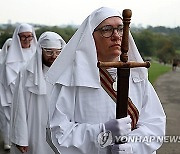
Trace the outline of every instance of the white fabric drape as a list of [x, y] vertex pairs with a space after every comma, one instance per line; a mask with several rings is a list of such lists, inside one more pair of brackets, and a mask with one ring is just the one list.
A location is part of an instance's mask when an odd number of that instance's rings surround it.
[[[0, 132], [2, 133], [3, 139], [5, 145], [9, 145], [10, 144], [9, 141], [9, 128], [10, 130], [9, 126], [10, 128], [9, 123], [9, 117], [6, 112], [7, 112], [7, 107], [4, 107], [4, 102], [5, 102], [4, 98], [5, 98], [2, 85], [0, 85], [0, 91], [1, 95], [0, 100]], [[0, 61], [1, 65], [3, 63], [5, 59], [9, 48], [12, 40], [12, 38], [10, 38], [6, 40], [4, 44], [0, 53]]]
[[0, 63], [2, 64], [5, 58], [8, 51], [8, 49], [10, 46], [12, 39], [13, 38], [8, 38], [5, 42], [3, 46], [1, 51], [0, 52]]
[[[58, 83], [68, 86], [82, 86], [98, 88], [100, 87], [99, 76], [99, 71], [97, 67], [97, 59], [95, 43], [92, 34], [94, 30], [104, 19], [109, 17], [112, 16], [120, 16], [119, 12], [115, 11], [116, 10], [111, 10], [108, 8], [102, 8], [104, 9], [99, 9], [95, 11], [89, 16], [86, 18], [75, 34], [72, 38], [68, 43], [68, 44], [63, 50], [61, 54], [53, 64], [53, 67], [48, 71], [47, 80], [53, 84]], [[129, 43], [129, 50], [128, 54], [129, 56], [129, 60], [142, 62], [143, 61], [138, 51], [133, 39], [131, 35], [130, 34]], [[147, 70], [144, 68], [135, 68], [131, 70], [135, 77], [136, 76], [141, 79], [143, 79], [147, 78]], [[89, 76], [85, 79], [82, 75], [82, 72], [88, 72]], [[61, 66], [61, 69], [58, 69], [59, 66]]]
[[[1, 68], [0, 73], [0, 81], [4, 89], [3, 92], [5, 93], [6, 97], [6, 102], [2, 102], [4, 103], [4, 106], [8, 106], [11, 104], [13, 91], [15, 82], [15, 80], [19, 72], [29, 61], [35, 52], [37, 41], [36, 37], [35, 32], [32, 26], [24, 23], [17, 26], [13, 34], [12, 40], [11, 42], [11, 46], [10, 46], [6, 55], [6, 59], [3, 62], [0, 67]], [[32, 32], [34, 37], [33, 38], [30, 48], [24, 49], [21, 46], [20, 40], [18, 35], [20, 30], [22, 31], [25, 30]]]

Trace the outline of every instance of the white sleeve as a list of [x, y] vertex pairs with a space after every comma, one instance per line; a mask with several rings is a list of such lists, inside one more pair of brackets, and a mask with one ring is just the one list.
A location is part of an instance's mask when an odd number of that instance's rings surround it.
[[[51, 108], [50, 109], [50, 127], [52, 136], [52, 140], [54, 144], [58, 149], [60, 151], [64, 148], [70, 148], [68, 149], [74, 148], [79, 149], [77, 150], [82, 152], [80, 153], [87, 153], [93, 150], [94, 149], [98, 148], [97, 142], [97, 138], [98, 134], [102, 131], [104, 124], [95, 124], [81, 123], [77, 123], [74, 121], [74, 117], [75, 95], [76, 91], [75, 88], [69, 87], [63, 87], [59, 86], [58, 88], [57, 85], [53, 91], [53, 95], [51, 95], [51, 101], [49, 102], [57, 102], [53, 104], [50, 104]], [[58, 92], [61, 91], [60, 93]]]
[[140, 154], [138, 153], [146, 154], [150, 154], [157, 150], [162, 144], [161, 139], [165, 134], [166, 117], [160, 101], [154, 89], [148, 80], [143, 82], [145, 83], [144, 90], [142, 87], [142, 91], [144, 94], [142, 98], [142, 104], [139, 113], [139, 119], [137, 125], [137, 129], [134, 129], [130, 134], [130, 136], [135, 138], [137, 139], [130, 143], [132, 144], [134, 154]]
[[10, 134], [11, 142], [13, 142], [15, 144], [23, 146], [28, 146], [28, 133], [27, 116], [27, 108], [26, 103], [24, 93], [25, 89], [23, 85], [23, 80], [24, 78], [20, 72], [16, 80], [16, 85], [14, 93], [12, 106], [11, 111], [11, 125]]

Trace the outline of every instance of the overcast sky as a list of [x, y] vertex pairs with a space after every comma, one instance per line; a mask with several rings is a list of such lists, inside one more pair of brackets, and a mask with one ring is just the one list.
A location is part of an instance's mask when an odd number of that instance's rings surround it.
[[180, 0], [0, 0], [0, 24], [9, 22], [13, 23], [20, 22], [24, 22], [38, 24], [43, 24], [53, 26], [57, 25], [70, 24], [80, 25], [87, 16], [93, 11], [98, 8], [103, 6], [107, 6], [119, 10], [121, 13], [123, 9], [132, 9], [132, 18], [131, 23], [137, 26], [141, 25], [144, 27], [148, 25], [155, 26], [163, 26], [175, 28], [174, 27], [180, 26], [180, 10], [179, 8], [180, 4]]

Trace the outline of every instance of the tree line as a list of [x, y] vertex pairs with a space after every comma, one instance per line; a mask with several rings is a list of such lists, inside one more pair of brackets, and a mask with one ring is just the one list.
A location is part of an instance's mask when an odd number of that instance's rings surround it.
[[134, 28], [134, 30], [132, 30], [135, 41], [140, 52], [143, 57], [152, 57], [164, 63], [171, 63], [172, 59], [177, 58], [175, 59], [180, 59], [180, 27], [172, 28], [167, 28], [162, 26], [156, 27], [152, 27], [150, 26], [145, 29], [143, 28], [140, 29]]
[[[145, 59], [150, 57], [164, 63], [170, 63], [174, 57], [175, 58], [180, 59], [180, 27], [173, 28], [169, 28], [161, 26], [157, 27], [148, 26], [147, 28], [137, 27], [131, 27], [131, 32], [134, 38], [136, 44], [142, 56]], [[76, 31], [77, 29], [78, 28], [71, 25], [63, 27], [53, 26], [44, 26], [34, 25], [36, 33], [37, 39], [43, 32], [48, 31], [53, 31], [61, 35], [67, 43]], [[0, 27], [0, 47], [1, 49], [4, 43], [8, 38], [12, 37], [15, 28], [16, 27], [12, 25], [8, 25], [4, 28]]]

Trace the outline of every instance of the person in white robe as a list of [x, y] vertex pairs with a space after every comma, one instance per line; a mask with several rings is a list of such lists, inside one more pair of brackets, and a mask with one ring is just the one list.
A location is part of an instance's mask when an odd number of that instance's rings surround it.
[[[46, 75], [46, 80], [53, 86], [50, 100], [51, 104], [49, 112], [49, 133], [51, 136], [51, 140], [58, 151], [62, 154], [148, 154], [154, 154], [158, 148], [162, 145], [162, 142], [157, 142], [154, 140], [151, 142], [128, 142], [124, 144], [114, 144], [114, 137], [123, 136], [127, 137], [134, 136], [142, 137], [146, 136], [148, 137], [165, 136], [165, 125], [166, 117], [158, 96], [148, 80], [147, 68], [135, 68], [131, 69], [129, 81], [129, 98], [130, 106], [132, 109], [127, 117], [119, 119], [115, 119], [116, 104], [110, 95], [102, 86], [101, 75], [108, 76], [110, 81], [116, 76], [116, 69], [112, 69], [104, 70], [103, 75], [97, 65], [98, 60], [105, 61], [118, 61], [119, 59], [122, 34], [122, 19], [119, 12], [111, 8], [106, 7], [102, 7], [91, 13], [84, 21], [62, 51], [60, 56], [58, 57], [49, 70]], [[131, 35], [129, 37], [129, 52], [128, 50], [129, 61], [134, 61], [143, 62], [138, 50]], [[108, 135], [108, 132], [112, 134], [107, 137], [101, 135]]]
[[11, 130], [10, 136], [12, 144], [11, 150], [11, 154], [19, 154], [23, 153], [30, 154], [53, 154], [53, 151], [46, 141], [46, 129], [48, 117], [48, 102], [49, 104], [48, 97], [49, 91], [46, 90], [46, 82], [44, 76], [51, 65], [60, 53], [62, 49], [66, 44], [62, 37], [58, 34], [54, 32], [48, 32], [50, 31], [42, 33], [38, 41], [37, 49], [36, 53], [33, 57], [28, 65], [25, 70], [20, 71], [19, 75], [16, 81], [15, 93], [13, 99], [12, 109]]
[[11, 43], [12, 39], [13, 38], [8, 38], [3, 45], [3, 46], [0, 52], [0, 63], [2, 64], [5, 58]]
[[[4, 112], [3, 107], [1, 103], [4, 100], [0, 99], [0, 130], [3, 138], [4, 146], [4, 150], [8, 150], [10, 149], [9, 140], [9, 125], [8, 120], [7, 120]], [[0, 53], [0, 63], [2, 64], [5, 59], [7, 53], [11, 43], [12, 39], [13, 38], [8, 38], [5, 42]], [[0, 94], [1, 92], [4, 89], [0, 89]]]
[[24, 23], [22, 23], [17, 26], [13, 34], [11, 44], [2, 63], [0, 65], [0, 89], [1, 93], [0, 94], [1, 104], [3, 108], [4, 113], [8, 122], [8, 126], [10, 123], [10, 113], [12, 101], [13, 92], [14, 92], [15, 81], [20, 70], [25, 67], [33, 55], [34, 55], [37, 43], [37, 41], [34, 29], [31, 25]]

